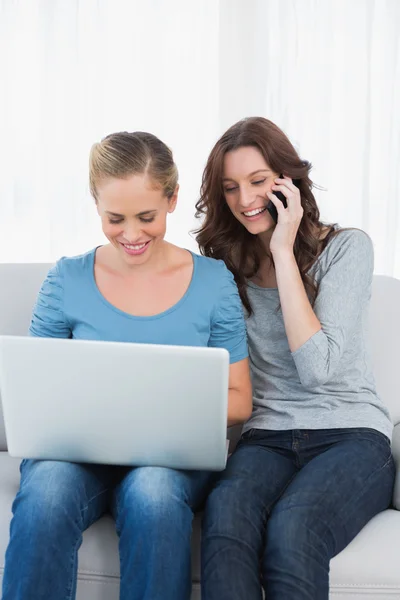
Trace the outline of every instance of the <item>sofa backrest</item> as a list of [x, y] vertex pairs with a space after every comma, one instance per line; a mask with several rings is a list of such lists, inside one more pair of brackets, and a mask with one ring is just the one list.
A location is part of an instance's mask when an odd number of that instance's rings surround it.
[[374, 371], [378, 393], [390, 411], [393, 423], [397, 425], [400, 421], [400, 352], [399, 348], [400, 334], [400, 280], [388, 276], [374, 275], [369, 322], [369, 345], [373, 361]]
[[[400, 280], [385, 276], [374, 276], [372, 297], [369, 321], [369, 340], [378, 391], [382, 399], [389, 408], [394, 423], [400, 423], [400, 353], [399, 349], [400, 331]], [[7, 335], [27, 335], [33, 307], [40, 287], [51, 265], [43, 263], [31, 264], [0, 264], [0, 334]], [[6, 450], [6, 444], [0, 395], [0, 450]]]
[[[37, 295], [51, 265], [43, 263], [19, 264], [0, 264], [0, 335], [27, 335], [33, 307], [35, 303]], [[0, 396], [0, 450], [6, 450], [6, 443], [1, 402], [1, 394]]]

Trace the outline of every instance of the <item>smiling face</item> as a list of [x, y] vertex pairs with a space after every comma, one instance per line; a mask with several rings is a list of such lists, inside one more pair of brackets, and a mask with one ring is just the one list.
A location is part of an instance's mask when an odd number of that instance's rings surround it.
[[275, 222], [266, 208], [269, 202], [267, 192], [271, 192], [274, 181], [280, 174], [273, 172], [257, 148], [250, 146], [244, 146], [226, 153], [224, 158], [223, 177], [223, 188], [226, 201], [232, 213], [246, 228], [252, 235], [259, 235], [271, 230], [275, 227]]
[[101, 219], [103, 232], [111, 244], [118, 252], [123, 261], [129, 265], [143, 264], [151, 258], [163, 242], [166, 231], [167, 215], [175, 210], [177, 200], [178, 186], [172, 198], [168, 199], [160, 188], [155, 186], [147, 176], [142, 174], [137, 174], [124, 179], [109, 178], [102, 182], [97, 191], [97, 208]]

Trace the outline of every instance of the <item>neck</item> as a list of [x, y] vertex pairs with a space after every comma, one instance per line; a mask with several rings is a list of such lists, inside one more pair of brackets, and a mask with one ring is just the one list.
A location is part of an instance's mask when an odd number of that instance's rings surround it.
[[110, 247], [116, 252], [114, 254], [117, 267], [120, 271], [126, 275], [135, 274], [145, 275], [149, 273], [162, 270], [165, 265], [168, 261], [169, 251], [169, 244], [164, 240], [157, 244], [157, 247], [152, 250], [152, 255], [147, 261], [142, 264], [129, 264], [123, 260], [119, 253], [115, 250], [114, 246]]

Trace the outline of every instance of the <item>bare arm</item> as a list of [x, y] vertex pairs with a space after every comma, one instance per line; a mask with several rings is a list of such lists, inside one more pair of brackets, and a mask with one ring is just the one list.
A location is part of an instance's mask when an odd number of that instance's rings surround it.
[[285, 328], [288, 341], [291, 352], [295, 352], [316, 333], [321, 329], [321, 323], [314, 312], [306, 293], [293, 252], [277, 254], [274, 258], [276, 276]]
[[219, 269], [217, 281], [220, 287], [220, 291], [211, 324], [209, 346], [228, 349], [230, 356], [228, 414], [228, 426], [242, 423], [250, 417], [252, 409], [252, 389], [250, 377], [246, 329], [243, 310], [237, 287], [232, 274], [222, 261], [215, 261], [214, 266]]
[[252, 390], [249, 367], [249, 362], [247, 358], [230, 365], [229, 380], [228, 413], [228, 426], [239, 424], [244, 422], [251, 416], [252, 408]]

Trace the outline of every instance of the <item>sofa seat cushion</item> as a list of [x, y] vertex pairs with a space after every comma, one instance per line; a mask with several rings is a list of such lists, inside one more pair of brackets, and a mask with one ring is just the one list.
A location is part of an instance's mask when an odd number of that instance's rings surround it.
[[[115, 531], [114, 522], [110, 515], [106, 515], [84, 532], [82, 546], [79, 552], [79, 563], [78, 576], [80, 584], [78, 588], [78, 600], [81, 587], [86, 584], [91, 588], [93, 583], [100, 583], [107, 584], [107, 594], [103, 597], [109, 600], [113, 597], [118, 598], [119, 573], [118, 539]], [[19, 487], [20, 475], [19, 471], [20, 459], [11, 458], [6, 452], [0, 452], [0, 577], [2, 577], [4, 566], [4, 556], [9, 538], [9, 526], [12, 514], [11, 510], [12, 504]], [[193, 552], [193, 562], [199, 565], [199, 548], [195, 548]], [[115, 594], [110, 594], [109, 585], [116, 588]], [[199, 540], [199, 532], [193, 539]], [[198, 523], [196, 529], [200, 532], [200, 527]], [[200, 521], [197, 516], [196, 521]]]
[[[331, 561], [331, 598], [335, 600], [370, 598], [376, 600], [387, 600], [391, 598], [400, 598], [400, 575], [398, 550], [400, 539], [400, 512], [393, 510], [387, 510], [374, 518], [345, 550]], [[93, 597], [97, 600], [117, 600], [119, 596], [119, 570], [118, 541], [112, 518], [106, 515], [84, 533], [82, 546], [79, 552], [79, 580], [77, 600], [88, 600]], [[9, 525], [11, 517], [11, 506], [19, 486], [19, 460], [12, 458], [5, 452], [0, 452], [0, 580], [4, 566], [4, 554], [9, 540]], [[195, 516], [192, 547], [193, 581], [200, 582], [200, 537], [201, 515]], [[194, 584], [193, 597], [198, 593], [198, 585]]]
[[[375, 600], [393, 597], [400, 598], [400, 578], [399, 557], [400, 535], [400, 512], [393, 510], [387, 510], [373, 518], [347, 548], [331, 561], [331, 594], [333, 598], [359, 598], [365, 594], [370, 594]], [[193, 581], [200, 582], [200, 558], [199, 554], [200, 528], [200, 518], [196, 517], [193, 535]], [[386, 595], [378, 596], [379, 590]]]
[[[115, 532], [114, 523], [111, 517], [106, 515], [84, 533], [82, 546], [79, 552], [79, 576], [88, 580], [105, 577], [113, 579], [115, 584], [119, 584], [119, 570], [118, 539]], [[4, 556], [9, 538], [9, 527], [11, 516], [11, 506], [19, 487], [20, 475], [19, 470], [20, 460], [12, 458], [5, 452], [0, 452], [0, 553], [1, 559], [0, 568], [2, 573], [4, 565]]]
[[390, 509], [379, 514], [370, 521], [348, 547], [331, 561], [331, 594], [333, 599], [369, 597], [378, 600], [389, 598], [400, 598], [400, 579], [399, 556], [400, 530], [400, 512]]

